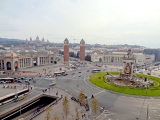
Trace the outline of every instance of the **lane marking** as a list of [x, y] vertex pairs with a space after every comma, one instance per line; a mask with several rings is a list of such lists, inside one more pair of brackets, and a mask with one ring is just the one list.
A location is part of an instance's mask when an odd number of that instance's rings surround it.
[[93, 89], [98, 89], [96, 90], [100, 91], [100, 89], [96, 87], [94, 87], [86, 82], [85, 76], [84, 79], [85, 84], [86, 84]]

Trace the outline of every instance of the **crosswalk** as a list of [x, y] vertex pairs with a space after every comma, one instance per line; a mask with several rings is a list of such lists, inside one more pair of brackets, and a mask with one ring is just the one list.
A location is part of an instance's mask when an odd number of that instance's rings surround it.
[[104, 110], [102, 114], [97, 117], [96, 120], [114, 120], [109, 117], [112, 115], [117, 115], [107, 110]]

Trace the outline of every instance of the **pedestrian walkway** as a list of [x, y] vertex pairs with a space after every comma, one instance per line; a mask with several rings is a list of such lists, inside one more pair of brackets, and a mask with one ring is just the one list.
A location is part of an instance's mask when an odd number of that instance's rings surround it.
[[[67, 96], [70, 102], [70, 111], [68, 117], [67, 115], [67, 120], [76, 120], [76, 115], [75, 108], [77, 107], [78, 109], [80, 118], [82, 119], [82, 115], [84, 116], [85, 113], [85, 117], [83, 117], [83, 120], [87, 119], [85, 120], [87, 120], [88, 116], [88, 115], [90, 111], [86, 112], [85, 108], [84, 106], [80, 106], [77, 102], [73, 101], [69, 98], [71, 98], [71, 95], [70, 95], [66, 92], [62, 90], [55, 88], [48, 90], [47, 91], [45, 94], [49, 94], [52, 95], [61, 97], [59, 96], [63, 95], [64, 96], [62, 97]], [[58, 103], [52, 106], [50, 112], [50, 120], [53, 120], [54, 115], [57, 115], [59, 118], [59, 120], [65, 120], [65, 117], [63, 112], [63, 108], [62, 101], [64, 100], [60, 99], [62, 100], [58, 101]], [[38, 117], [33, 118], [33, 120], [42, 120], [46, 119], [46, 111], [44, 111], [44, 112], [37, 116]]]

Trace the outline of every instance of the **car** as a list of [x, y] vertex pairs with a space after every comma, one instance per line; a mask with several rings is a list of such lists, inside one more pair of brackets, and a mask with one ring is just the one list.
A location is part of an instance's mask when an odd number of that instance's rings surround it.
[[90, 109], [88, 104], [85, 104], [85, 107], [86, 111], [89, 111]]
[[72, 75], [76, 74], [74, 73], [70, 74]]
[[22, 83], [22, 80], [19, 80], [16, 82], [21, 83]]
[[4, 81], [0, 81], [0, 84], [5, 84], [7, 82]]
[[63, 74], [63, 76], [67, 76], [69, 74]]
[[72, 100], [76, 101], [76, 98], [72, 96], [71, 99]]
[[22, 77], [21, 76], [21, 80], [24, 80], [26, 78]]
[[88, 73], [90, 70], [87, 70]]
[[81, 77], [81, 75], [77, 76], [80, 77]]

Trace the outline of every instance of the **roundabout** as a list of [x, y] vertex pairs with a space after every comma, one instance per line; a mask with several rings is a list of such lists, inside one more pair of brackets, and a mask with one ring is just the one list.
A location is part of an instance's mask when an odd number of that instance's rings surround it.
[[[101, 88], [112, 91], [123, 94], [135, 95], [140, 96], [146, 96], [159, 97], [160, 95], [160, 78], [152, 76], [148, 76], [143, 74], [136, 74], [137, 77], [143, 78], [145, 78], [143, 79], [148, 78], [149, 80], [154, 82], [153, 86], [149, 86], [147, 89], [144, 85], [144, 87], [139, 87], [139, 88], [132, 86], [122, 86], [118, 85], [113, 82], [107, 80], [105, 76], [108, 74], [105, 72], [100, 72], [102, 73], [97, 73], [90, 75], [89, 80], [91, 83]], [[110, 75], [117, 75], [120, 73], [116, 72], [109, 72]]]

